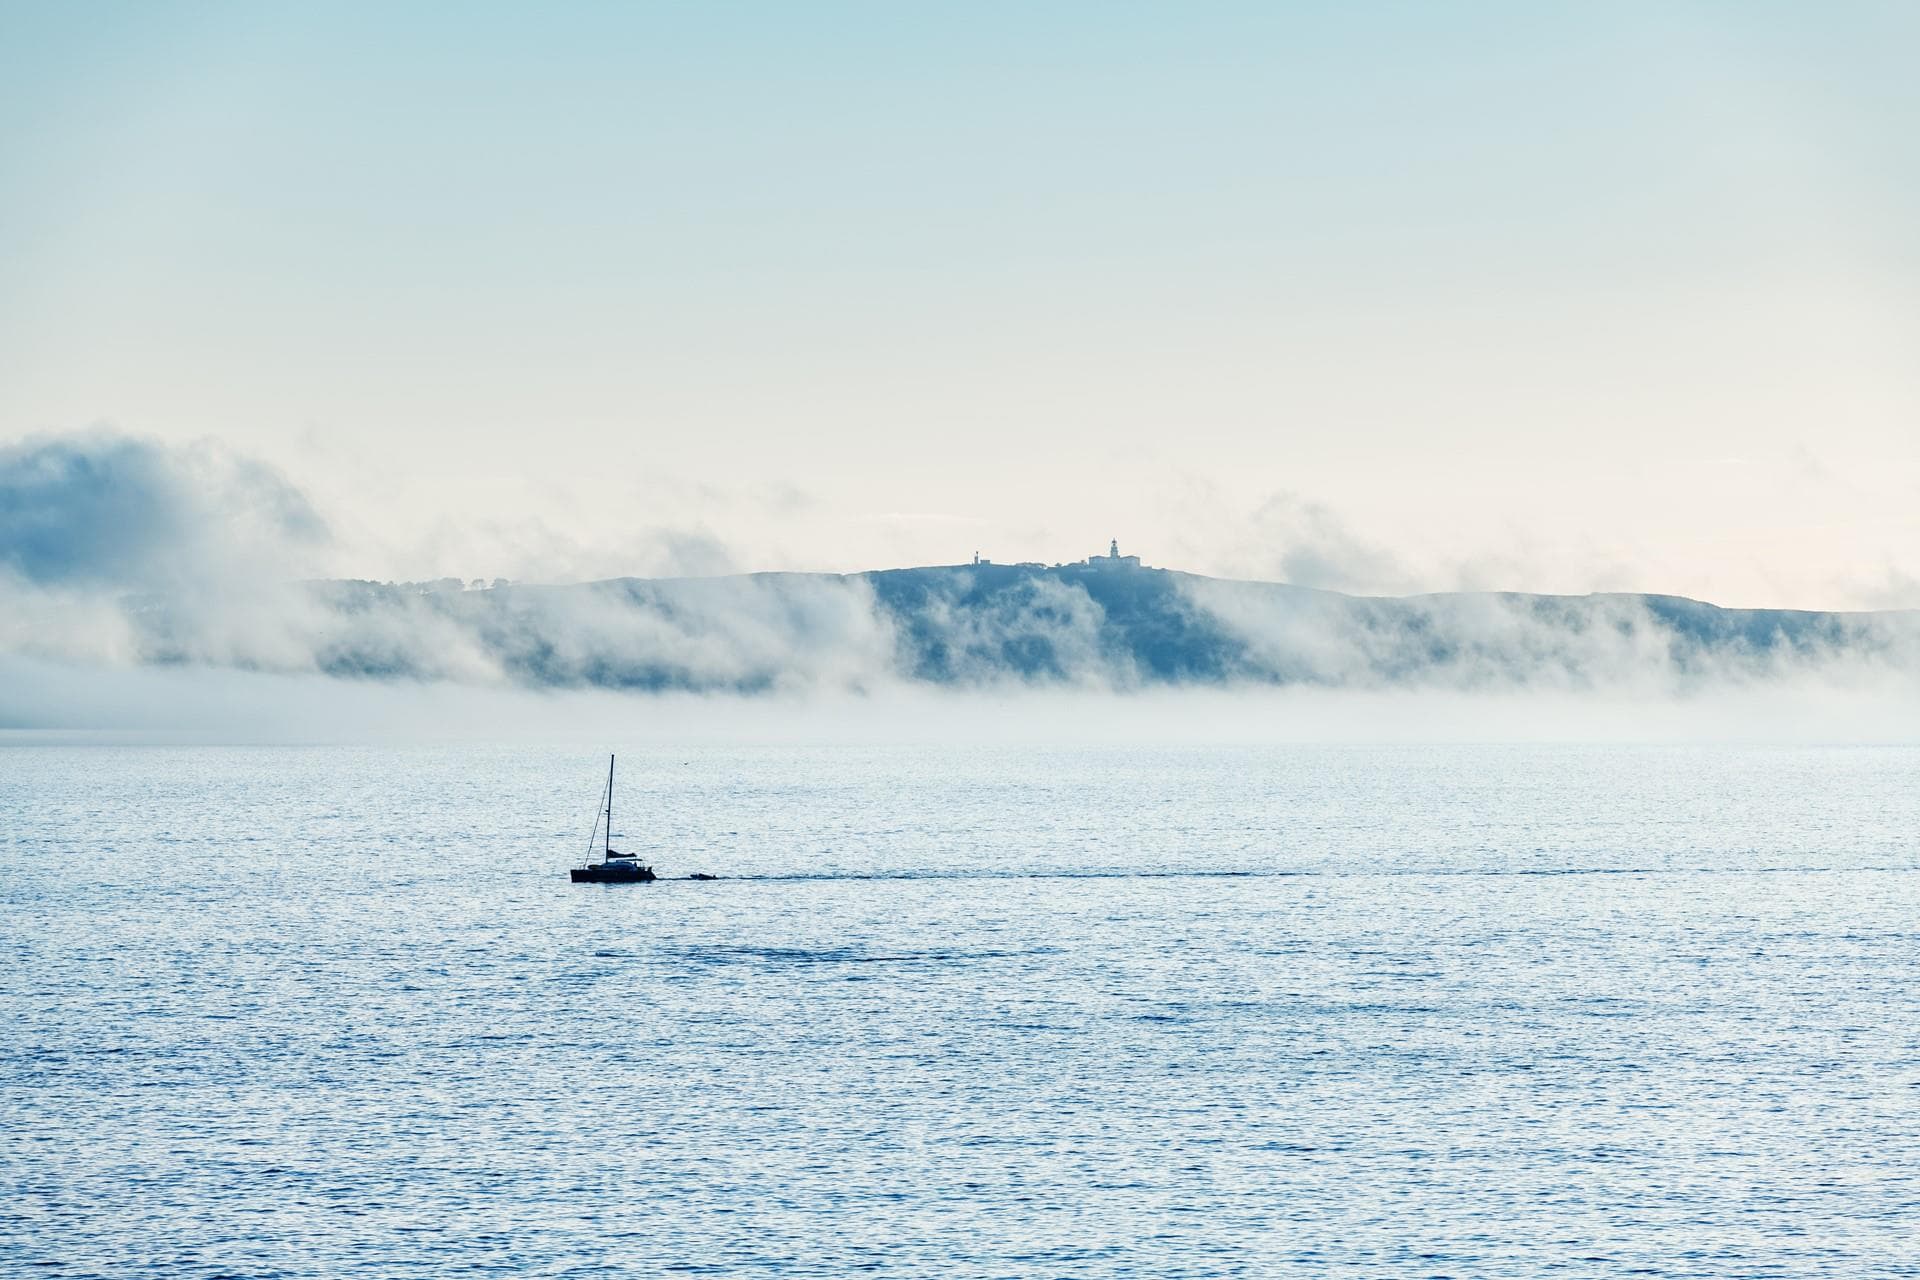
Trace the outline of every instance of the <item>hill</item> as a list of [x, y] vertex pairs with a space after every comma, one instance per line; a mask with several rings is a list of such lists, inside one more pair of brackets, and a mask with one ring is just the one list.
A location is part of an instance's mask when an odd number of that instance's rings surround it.
[[1236, 684], [1308, 684], [1337, 687], [1551, 685], [1577, 687], [1767, 678], [1793, 669], [1859, 662], [1920, 672], [1920, 614], [1734, 609], [1661, 595], [1472, 593], [1375, 598], [1152, 569], [969, 565], [883, 570], [850, 575], [776, 573], [693, 579], [625, 579], [561, 586], [317, 582], [245, 602], [147, 598], [126, 606], [134, 646], [143, 661], [318, 671], [350, 677], [503, 681], [530, 686], [752, 692], [827, 685], [857, 689], [897, 681], [966, 686], [1025, 684], [1137, 687]]

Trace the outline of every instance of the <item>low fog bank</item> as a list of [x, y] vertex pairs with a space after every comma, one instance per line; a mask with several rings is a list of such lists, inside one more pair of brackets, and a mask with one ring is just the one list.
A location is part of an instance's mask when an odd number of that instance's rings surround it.
[[899, 683], [875, 691], [752, 695], [553, 690], [415, 682], [374, 682], [193, 667], [112, 668], [0, 657], [0, 746], [68, 742], [556, 742], [603, 749], [610, 744], [852, 745], [877, 744], [1136, 746], [1315, 743], [1623, 742], [1920, 743], [1920, 690], [1909, 683], [1836, 682], [1808, 675], [1743, 686], [1722, 684], [1683, 694], [1548, 690], [1338, 689], [1319, 687], [1159, 687], [1120, 698], [1099, 690], [1029, 687], [997, 692]]
[[13, 582], [0, 596], [0, 651], [21, 657], [119, 667], [208, 667], [276, 674], [533, 689], [753, 695], [865, 694], [911, 684], [994, 692], [1041, 689], [1135, 693], [1176, 687], [1296, 687], [1360, 691], [1552, 692], [1668, 696], [1810, 678], [1836, 687], [1920, 684], [1920, 615], [1729, 610], [1671, 597], [1619, 595], [1568, 597], [1486, 594], [1367, 598], [1273, 584], [1221, 581], [1156, 570], [1106, 571], [1068, 568], [919, 568], [846, 576], [788, 574], [543, 586], [347, 582], [190, 584], [164, 592], [107, 592]]

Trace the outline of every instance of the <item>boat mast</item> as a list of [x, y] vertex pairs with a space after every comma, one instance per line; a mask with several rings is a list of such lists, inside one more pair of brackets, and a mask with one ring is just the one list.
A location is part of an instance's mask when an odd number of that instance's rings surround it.
[[614, 756], [610, 754], [609, 765], [609, 775], [607, 787], [607, 804], [605, 814], [606, 821], [605, 840], [603, 860], [611, 855], [610, 841], [611, 837], [611, 821], [613, 790]]

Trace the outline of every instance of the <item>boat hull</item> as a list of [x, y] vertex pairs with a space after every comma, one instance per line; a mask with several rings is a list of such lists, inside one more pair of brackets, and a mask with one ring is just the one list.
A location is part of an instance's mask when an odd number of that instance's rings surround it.
[[637, 883], [652, 882], [658, 878], [649, 867], [600, 864], [591, 865], [569, 869], [571, 883]]

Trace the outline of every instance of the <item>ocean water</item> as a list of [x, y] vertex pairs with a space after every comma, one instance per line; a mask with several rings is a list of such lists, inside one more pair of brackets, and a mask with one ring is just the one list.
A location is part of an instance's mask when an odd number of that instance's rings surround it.
[[0, 749], [0, 1274], [115, 1277], [792, 1276], [1918, 1276], [1920, 1263], [1920, 753], [1910, 748], [1660, 747], [646, 747], [622, 753], [616, 827], [667, 876], [713, 871], [722, 881], [571, 886], [605, 764], [595, 747], [235, 748], [22, 745]]

